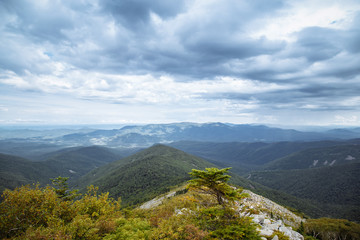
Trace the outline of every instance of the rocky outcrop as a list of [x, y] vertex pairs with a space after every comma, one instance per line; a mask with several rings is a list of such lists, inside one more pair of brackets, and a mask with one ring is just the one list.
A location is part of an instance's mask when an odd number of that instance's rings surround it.
[[153, 199], [149, 201], [142, 204], [139, 208], [142, 209], [150, 209], [158, 206], [163, 203], [164, 200], [168, 198], [173, 197], [176, 193], [176, 191], [172, 191], [170, 192], [164, 196], [161, 196]]
[[247, 197], [240, 202], [237, 202], [239, 210], [241, 216], [248, 216], [253, 218], [253, 222], [259, 225], [258, 229], [260, 233], [260, 235], [267, 239], [272, 236], [274, 237], [271, 239], [278, 239], [276, 234], [279, 232], [287, 236], [292, 240], [304, 240], [303, 236], [299, 233], [293, 230], [293, 227], [298, 228], [302, 221], [306, 221], [293, 213], [287, 209], [275, 203], [268, 199], [244, 189], [243, 193], [247, 194]]
[[[299, 227], [301, 223], [306, 220], [296, 215], [287, 209], [266, 198], [256, 194], [248, 190], [244, 190], [243, 193], [245, 193], [247, 197], [235, 203], [235, 207], [241, 217], [247, 216], [252, 218], [254, 223], [258, 224], [258, 231], [264, 240], [270, 239], [273, 240], [277, 240], [280, 238], [276, 235], [280, 233], [286, 236], [291, 240], [304, 240], [304, 237], [299, 233], [293, 230], [294, 229]], [[173, 197], [176, 193], [176, 191], [172, 191], [165, 195], [156, 198], [143, 204], [138, 208], [145, 209], [150, 209], [162, 204], [165, 199]], [[175, 215], [192, 214], [192, 210], [185, 208], [180, 209], [175, 209]]]

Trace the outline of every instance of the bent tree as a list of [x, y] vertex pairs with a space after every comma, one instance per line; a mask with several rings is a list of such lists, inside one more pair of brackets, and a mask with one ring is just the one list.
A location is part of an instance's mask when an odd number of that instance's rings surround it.
[[231, 176], [225, 174], [232, 168], [217, 169], [219, 168], [206, 168], [205, 171], [194, 169], [189, 173], [194, 179], [189, 180], [188, 188], [196, 189], [201, 191], [203, 193], [209, 194], [215, 197], [219, 205], [225, 206], [226, 202], [231, 202], [237, 199], [240, 195], [238, 191], [229, 185], [227, 183]]

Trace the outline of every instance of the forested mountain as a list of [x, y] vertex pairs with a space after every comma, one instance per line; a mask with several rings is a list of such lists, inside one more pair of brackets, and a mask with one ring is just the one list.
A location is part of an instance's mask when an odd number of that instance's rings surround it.
[[360, 221], [360, 180], [359, 176], [360, 172], [360, 163], [356, 162], [347, 164], [306, 169], [267, 171], [253, 172], [249, 175], [248, 179], [262, 184], [271, 188], [285, 192], [301, 199], [305, 199], [309, 200], [326, 214], [333, 217], [340, 218], [344, 218], [356, 221]]
[[[71, 134], [61, 135], [61, 131], [51, 133], [51, 131], [35, 136], [36, 132], [25, 132], [32, 138], [17, 138], [7, 139], [8, 133], [0, 142], [0, 189], [13, 188], [25, 184], [37, 182], [44, 184], [50, 183], [50, 179], [60, 176], [68, 177], [72, 187], [84, 189], [91, 184], [99, 186], [101, 191], [108, 191], [114, 197], [121, 197], [125, 205], [133, 205], [151, 198], [189, 179], [188, 173], [194, 168], [203, 169], [210, 166], [231, 167], [232, 183], [252, 190], [284, 205], [299, 209], [311, 217], [332, 216], [356, 220], [359, 206], [357, 197], [359, 184], [355, 177], [360, 174], [359, 164], [360, 160], [360, 139], [345, 140], [349, 136], [356, 136], [360, 133], [359, 129], [337, 129], [324, 132], [313, 133], [250, 125], [239, 125], [215, 123], [206, 124], [181, 123], [177, 124], [167, 124], [131, 126], [110, 130], [98, 130], [70, 131]], [[151, 146], [155, 142], [162, 142], [171, 146], [155, 145], [140, 152], [141, 147]], [[272, 142], [278, 139], [287, 141]], [[306, 141], [304, 140], [316, 139], [316, 141]]]
[[136, 204], [152, 198], [161, 193], [168, 191], [170, 187], [183, 183], [190, 178], [189, 173], [193, 168], [200, 169], [214, 166], [214, 165], [199, 158], [185, 153], [176, 149], [162, 145], [156, 145], [131, 156], [111, 163], [95, 170], [91, 172], [79, 180], [80, 187], [84, 187], [90, 184], [98, 186], [101, 191], [109, 192], [112, 197], [121, 197], [124, 204]]
[[96, 146], [92, 146], [90, 147], [81, 147], [65, 149], [45, 155], [46, 161], [44, 161], [44, 164], [58, 172], [60, 176], [75, 178], [81, 177], [83, 175], [96, 168], [106, 164], [119, 159], [123, 157], [115, 153], [107, 148]]
[[[112, 197], [121, 197], [123, 205], [133, 205], [150, 199], [158, 195], [167, 191], [176, 185], [181, 184], [190, 178], [188, 173], [193, 169], [203, 169], [207, 167], [213, 167], [214, 165], [204, 160], [185, 153], [182, 151], [163, 145], [156, 145], [126, 158], [110, 163], [94, 170], [78, 180], [77, 188], [82, 188], [85, 192], [85, 187], [91, 184], [99, 187], [102, 192], [109, 192]], [[234, 173], [230, 173], [232, 184], [246, 188], [263, 195], [277, 202], [306, 212], [309, 216], [315, 213], [322, 213], [320, 209], [309, 201], [305, 200], [300, 200], [293, 196], [264, 186], [260, 184], [244, 178]], [[322, 216], [320, 214], [313, 216]]]
[[356, 162], [360, 162], [360, 144], [353, 144], [349, 145], [340, 145], [328, 147], [317, 148], [313, 148], [297, 152], [284, 157], [272, 162], [268, 163], [265, 167], [266, 170], [294, 169], [301, 169], [322, 167], [329, 166], [342, 165], [351, 163]]

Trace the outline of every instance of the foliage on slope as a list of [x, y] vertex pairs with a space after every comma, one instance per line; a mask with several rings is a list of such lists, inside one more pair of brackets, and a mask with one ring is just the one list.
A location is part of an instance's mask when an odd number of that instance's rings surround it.
[[50, 183], [50, 178], [58, 177], [59, 176], [70, 177], [70, 180], [75, 179], [85, 174], [95, 168], [120, 158], [122, 157], [106, 148], [94, 146], [90, 147], [67, 148], [44, 155], [42, 161], [31, 161], [27, 159], [11, 155], [0, 153], [0, 192], [6, 189], [14, 189], [22, 185], [34, 183], [46, 184]]
[[90, 187], [87, 193], [81, 199], [74, 201], [61, 199], [57, 194], [54, 188], [50, 187], [40, 187], [36, 185], [32, 187], [28, 186], [23, 186], [12, 191], [6, 190], [3, 194], [3, 200], [0, 204], [0, 237], [3, 239], [99, 239], [115, 229], [115, 220], [121, 217], [119, 201], [110, 200], [107, 193], [98, 195], [95, 187]]
[[82, 176], [92, 170], [113, 161], [123, 158], [119, 155], [114, 153], [109, 149], [104, 147], [94, 146], [86, 147], [68, 148], [42, 156], [48, 160], [42, 162], [47, 166], [55, 170], [59, 175], [74, 178], [78, 178]]
[[287, 193], [301, 199], [305, 199], [309, 200], [321, 210], [320, 212], [307, 212], [305, 208], [301, 210], [313, 217], [329, 216], [348, 219], [356, 221], [360, 221], [360, 188], [359, 190], [360, 182], [359, 176], [360, 172], [360, 163], [353, 163], [351, 164], [328, 167], [309, 169], [274, 171], [253, 172], [250, 179], [264, 185]]
[[189, 155], [179, 150], [162, 145], [156, 145], [131, 156], [127, 158], [116, 161], [98, 169], [90, 173], [79, 181], [79, 186], [91, 184], [98, 186], [101, 191], [109, 192], [112, 197], [121, 197], [124, 205], [141, 203], [169, 190], [169, 187], [181, 184], [189, 179], [188, 173], [194, 168], [198, 168], [202, 169], [213, 166], [213, 165], [200, 158]]
[[304, 234], [311, 237], [315, 239], [327, 240], [338, 239], [360, 239], [360, 225], [350, 221], [342, 219], [321, 218], [319, 219], [310, 219], [306, 222], [304, 224], [301, 230]]
[[7, 190], [3, 193], [4, 200], [0, 205], [0, 237], [4, 239], [132, 239], [249, 239], [260, 240], [256, 227], [247, 217], [241, 217], [231, 208], [218, 205], [216, 201], [204, 195], [193, 192], [179, 195], [167, 201], [158, 207], [146, 210], [120, 210], [120, 203], [108, 197], [108, 192], [98, 195], [95, 188], [91, 186], [86, 194], [81, 199], [73, 200], [61, 198], [55, 189], [51, 187], [24, 186], [13, 191]]
[[0, 192], [3, 192], [6, 188], [13, 189], [19, 186], [38, 182], [43, 183], [48, 183], [50, 177], [55, 177], [56, 173], [51, 169], [47, 166], [41, 163], [36, 163], [20, 157], [4, 154], [0, 154]]
[[265, 166], [265, 170], [282, 170], [299, 169], [303, 169], [323, 167], [330, 166], [343, 165], [356, 162], [360, 162], [360, 144], [353, 144], [351, 145], [343, 145], [327, 147], [309, 149], [298, 152], [272, 162]]
[[[6, 190], [3, 194], [4, 201], [0, 205], [0, 238], [5, 239], [104, 239], [108, 240], [119, 239], [135, 240], [148, 239], [189, 239], [193, 240], [208, 239], [236, 239], [261, 240], [256, 225], [247, 217], [242, 217], [230, 206], [220, 206], [216, 199], [205, 194], [194, 191], [178, 191], [175, 196], [165, 200], [161, 205], [147, 209], [120, 209], [120, 202], [110, 198], [108, 193], [98, 194], [96, 188], [91, 186], [85, 195], [75, 200], [68, 198], [62, 198], [57, 189], [50, 187], [42, 187], [37, 186], [24, 186], [15, 190]], [[360, 225], [345, 220], [327, 219], [310, 219], [301, 226], [299, 231], [310, 236], [305, 239], [334, 239], [326, 237], [340, 236], [344, 239], [354, 240], [359, 239]], [[288, 239], [286, 236], [276, 233], [280, 239]], [[267, 239], [273, 239], [272, 235]]]

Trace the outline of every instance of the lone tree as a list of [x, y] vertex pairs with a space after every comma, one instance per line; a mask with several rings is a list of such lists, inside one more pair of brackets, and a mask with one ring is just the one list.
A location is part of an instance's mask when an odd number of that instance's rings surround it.
[[225, 174], [232, 168], [217, 169], [219, 168], [206, 168], [206, 171], [194, 169], [189, 173], [194, 179], [188, 181], [189, 183], [188, 188], [191, 188], [199, 190], [204, 193], [209, 194], [215, 197], [219, 205], [225, 206], [226, 201], [233, 201], [239, 197], [240, 195], [238, 191], [229, 185], [227, 183], [231, 176]]
[[81, 194], [76, 193], [79, 191], [77, 190], [69, 190], [68, 184], [67, 180], [70, 178], [66, 177], [63, 177], [59, 176], [59, 177], [52, 179], [51, 180], [55, 188], [55, 192], [59, 198], [66, 201], [73, 200], [78, 196]]

